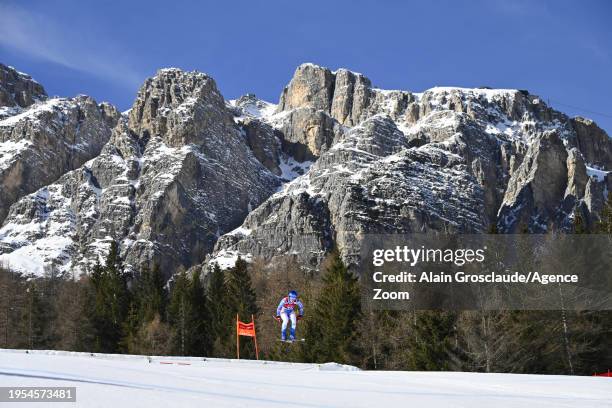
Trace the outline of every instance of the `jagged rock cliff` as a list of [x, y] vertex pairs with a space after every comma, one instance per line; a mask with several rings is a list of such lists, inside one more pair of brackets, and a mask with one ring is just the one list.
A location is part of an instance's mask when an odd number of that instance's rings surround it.
[[9, 207], [20, 198], [55, 181], [65, 173], [78, 167], [99, 154], [102, 148], [109, 139], [112, 128], [116, 125], [119, 115], [114, 107], [105, 103], [99, 104], [88, 96], [78, 96], [74, 98], [63, 98], [47, 99], [44, 88], [26, 75], [0, 64], [0, 191], [0, 223], [4, 220], [9, 211]]
[[[248, 259], [293, 255], [306, 266], [315, 267], [335, 245], [350, 263], [366, 234], [428, 231], [486, 232], [494, 224], [501, 233], [527, 229], [533, 232], [570, 228], [575, 214], [579, 212], [590, 225], [596, 221], [606, 193], [612, 190], [612, 146], [607, 134], [589, 119], [571, 118], [546, 106], [539, 97], [520, 90], [434, 88], [421, 93], [375, 89], [367, 77], [343, 69], [334, 71], [311, 64], [300, 65], [275, 106], [250, 95], [225, 102], [211, 77], [201, 73], [164, 68], [143, 84], [128, 115], [118, 119], [109, 106], [92, 104], [107, 127], [116, 124], [100, 153], [57, 171], [57, 176], [15, 198], [0, 231], [0, 261], [10, 262], [23, 270], [40, 271], [49, 264], [64, 270], [85, 271], [104, 256], [111, 241], [119, 242], [122, 256], [129, 266], [157, 263], [168, 277], [178, 269], [213, 263], [230, 266], [239, 254]], [[7, 131], [15, 132], [23, 114], [31, 116], [46, 103], [39, 102], [8, 117]], [[0, 161], [21, 155], [2, 155]], [[2, 150], [12, 147], [2, 142]]]
[[47, 99], [46, 92], [42, 86], [25, 73], [19, 72], [12, 67], [7, 66], [0, 63], [0, 119], [20, 112], [22, 108], [26, 108], [37, 102], [43, 101]]
[[5, 252], [4, 259], [10, 262], [26, 255], [39, 259], [41, 265], [54, 263], [62, 269], [87, 270], [104, 255], [113, 240], [120, 242], [121, 254], [128, 266], [157, 263], [168, 276], [179, 267], [186, 268], [201, 261], [211, 250], [218, 237], [239, 225], [249, 211], [271, 195], [280, 184], [280, 179], [268, 171], [256, 158], [247, 145], [213, 79], [204, 74], [164, 68], [143, 84], [127, 118], [122, 118], [99, 156], [51, 184], [26, 197], [13, 206], [0, 232]]
[[[315, 266], [336, 244], [347, 262], [356, 253], [365, 234], [411, 232], [438, 230], [466, 232], [485, 232], [494, 225], [502, 232], [514, 232], [525, 229], [534, 232], [570, 228], [576, 211], [582, 214], [591, 225], [596, 221], [606, 193], [612, 185], [609, 158], [612, 148], [610, 138], [591, 121], [580, 118], [571, 119], [545, 105], [540, 98], [521, 90], [435, 88], [419, 94], [403, 91], [388, 91], [372, 88], [371, 81], [362, 75], [343, 70], [333, 71], [307, 63], [297, 69], [293, 78], [282, 94], [276, 113], [260, 118], [287, 136], [298, 159], [316, 160], [308, 172], [285, 186], [250, 214], [240, 228], [220, 238], [209, 261], [231, 266], [235, 256], [273, 258], [292, 254], [305, 264]], [[295, 119], [305, 116], [312, 120], [306, 124]]]

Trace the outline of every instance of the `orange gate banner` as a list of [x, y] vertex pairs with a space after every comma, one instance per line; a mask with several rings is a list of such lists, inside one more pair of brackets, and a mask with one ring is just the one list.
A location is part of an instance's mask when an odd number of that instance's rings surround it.
[[253, 322], [249, 323], [245, 323], [240, 321], [237, 322], [237, 327], [238, 335], [242, 336], [255, 337], [255, 329], [254, 324]]
[[249, 323], [240, 322], [238, 314], [236, 316], [236, 344], [237, 358], [240, 359], [240, 336], [252, 337], [254, 341], [256, 356], [257, 360], [259, 359], [258, 348], [255, 325], [254, 317], [252, 314], [252, 321]]

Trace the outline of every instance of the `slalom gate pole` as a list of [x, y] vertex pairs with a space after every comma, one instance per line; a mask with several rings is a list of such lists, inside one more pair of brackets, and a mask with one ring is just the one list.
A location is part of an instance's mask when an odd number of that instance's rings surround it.
[[252, 313], [253, 330], [254, 334], [254, 338], [256, 355], [256, 359], [259, 360], [258, 351], [258, 347], [256, 333], [255, 323], [254, 319], [254, 315]]
[[237, 312], [236, 317], [236, 343], [237, 359], [240, 359], [239, 352], [239, 316]]

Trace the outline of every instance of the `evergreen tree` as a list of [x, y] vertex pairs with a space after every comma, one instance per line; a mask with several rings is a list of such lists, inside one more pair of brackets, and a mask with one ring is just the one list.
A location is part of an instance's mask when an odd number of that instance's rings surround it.
[[129, 301], [129, 294], [127, 288], [127, 281], [122, 269], [122, 264], [119, 256], [117, 244], [113, 241], [104, 268], [97, 264], [94, 268], [91, 275], [91, 298], [88, 309], [93, 329], [94, 345], [94, 350], [100, 352], [107, 352], [111, 353], [120, 351], [121, 341], [123, 337], [124, 321], [128, 313]]
[[227, 301], [234, 316], [237, 312], [240, 318], [244, 321], [250, 321], [251, 315], [255, 315], [258, 311], [256, 294], [253, 288], [251, 278], [249, 274], [246, 261], [238, 256], [235, 266], [226, 271], [227, 277], [226, 283], [227, 291]]
[[232, 326], [233, 318], [228, 299], [224, 273], [217, 264], [215, 264], [209, 278], [208, 289], [207, 293], [209, 305], [211, 331], [212, 333], [213, 341], [222, 343], [230, 337]]
[[410, 342], [409, 357], [409, 369], [414, 370], [426, 371], [441, 370], [449, 370], [452, 368], [454, 331], [455, 317], [452, 313], [440, 311], [423, 311], [418, 313], [416, 320], [416, 324], [413, 328], [414, 332]]
[[205, 291], [201, 279], [201, 273], [199, 269], [196, 269], [191, 278], [190, 287], [190, 298], [192, 309], [191, 324], [194, 338], [191, 345], [194, 355], [209, 355], [211, 349], [213, 332], [212, 333], [210, 322], [210, 314], [208, 308], [208, 303], [205, 295]]
[[24, 284], [25, 291], [25, 295], [18, 329], [20, 341], [18, 347], [30, 349], [39, 349], [48, 347], [49, 343], [45, 341], [47, 332], [49, 334], [49, 323], [48, 314], [49, 308], [45, 301], [39, 288], [40, 281], [32, 280]]
[[606, 202], [603, 209], [601, 213], [600, 220], [597, 226], [597, 231], [600, 233], [612, 234], [612, 191], [608, 193]]
[[164, 320], [168, 300], [164, 282], [159, 266], [155, 266], [151, 269], [144, 267], [141, 272], [135, 293], [139, 306], [138, 316], [140, 321], [143, 323], [151, 322], [157, 316]]
[[[258, 312], [256, 292], [253, 287], [251, 278], [249, 274], [247, 262], [238, 256], [235, 266], [226, 271], [226, 286], [227, 290], [226, 303], [231, 314], [231, 329], [233, 335], [227, 338], [224, 349], [226, 354], [234, 355], [235, 333], [235, 318], [237, 314], [240, 320], [246, 322], [250, 322], [252, 314], [254, 317]], [[240, 356], [255, 356], [254, 343], [248, 339], [241, 342]]]
[[171, 298], [169, 306], [169, 319], [173, 330], [172, 345], [174, 351], [183, 355], [194, 355], [199, 356], [208, 355], [210, 351], [211, 335], [209, 331], [210, 321], [204, 290], [201, 281], [199, 271], [196, 271], [190, 279], [184, 271], [177, 275], [175, 283], [171, 293]]
[[[158, 340], [154, 341], [155, 345], [150, 343], [146, 338], [155, 339], [168, 336], [160, 332], [167, 328], [165, 322], [165, 313], [167, 306], [167, 295], [162, 275], [158, 267], [154, 265], [153, 269], [143, 266], [133, 285], [133, 294], [124, 328], [125, 336], [123, 343], [125, 348], [131, 353], [151, 353], [158, 354], [164, 351]], [[154, 326], [149, 324], [155, 320]]]
[[306, 359], [315, 362], [326, 362], [333, 361], [345, 363], [355, 363], [358, 359], [357, 351], [358, 347], [356, 343], [361, 315], [360, 289], [357, 278], [346, 268], [338, 253], [334, 253], [332, 261], [322, 278], [323, 286], [313, 308], [313, 312], [309, 314], [309, 318], [306, 330]]
[[172, 343], [173, 351], [181, 355], [187, 355], [189, 344], [190, 333], [189, 328], [189, 320], [191, 313], [191, 306], [189, 296], [189, 279], [184, 271], [175, 276], [175, 281], [171, 293], [171, 297], [169, 307], [169, 320], [173, 330]]
[[92, 269], [86, 290], [87, 294], [85, 305], [85, 311], [91, 324], [91, 351], [103, 351], [103, 338], [106, 321], [104, 314], [104, 288], [105, 275], [104, 270], [100, 264], [96, 263]]
[[123, 266], [118, 251], [118, 245], [113, 241], [106, 261], [105, 272], [105, 294], [107, 311], [108, 327], [109, 331], [107, 334], [109, 343], [111, 349], [118, 350], [120, 341], [123, 335], [123, 323], [128, 311], [130, 301], [126, 277], [123, 271]]

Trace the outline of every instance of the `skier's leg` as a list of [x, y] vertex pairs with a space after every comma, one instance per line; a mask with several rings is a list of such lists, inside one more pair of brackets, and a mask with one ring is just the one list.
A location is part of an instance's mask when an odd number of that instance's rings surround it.
[[296, 328], [297, 321], [295, 312], [292, 312], [290, 316], [291, 321], [290, 338], [292, 340], [296, 339], [295, 338]]
[[281, 335], [281, 340], [285, 340], [286, 338], [286, 332], [288, 321], [289, 320], [287, 314], [283, 312], [283, 313], [280, 314], [281, 320], [282, 318]]

